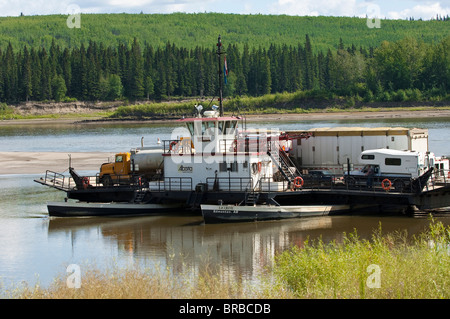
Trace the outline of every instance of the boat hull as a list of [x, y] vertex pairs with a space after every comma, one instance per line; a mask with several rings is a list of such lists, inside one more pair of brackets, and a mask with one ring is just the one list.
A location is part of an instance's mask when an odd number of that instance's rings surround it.
[[98, 216], [125, 216], [148, 215], [161, 215], [169, 213], [183, 212], [183, 206], [176, 204], [144, 204], [122, 203], [95, 203], [73, 202], [49, 202], [47, 205], [49, 216], [66, 217]]
[[205, 223], [245, 222], [252, 221], [258, 221], [306, 217], [319, 216], [325, 216], [331, 213], [337, 213], [346, 211], [349, 209], [349, 205], [307, 205], [285, 206], [264, 205], [246, 206], [218, 205], [201, 205], [202, 214]]

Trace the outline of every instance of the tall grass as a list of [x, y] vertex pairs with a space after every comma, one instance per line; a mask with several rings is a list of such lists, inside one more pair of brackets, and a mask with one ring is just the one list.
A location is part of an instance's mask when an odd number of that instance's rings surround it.
[[[375, 112], [380, 111], [411, 111], [449, 109], [447, 105], [435, 106], [425, 106], [432, 99], [424, 99], [424, 106], [417, 105], [420, 102], [413, 100], [404, 101], [388, 100], [383, 102], [375, 101], [363, 101], [362, 98], [354, 97], [339, 96], [332, 92], [321, 90], [308, 90], [306, 91], [299, 91], [291, 93], [287, 92], [271, 94], [256, 97], [246, 96], [238, 96], [224, 100], [224, 109], [226, 113], [231, 114], [294, 114], [324, 112], [332, 112], [365, 111]], [[166, 118], [172, 116], [179, 117], [183, 115], [189, 116], [194, 114], [194, 104], [202, 104], [205, 109], [209, 109], [210, 104], [219, 104], [214, 99], [193, 100], [177, 102], [157, 102], [119, 107], [110, 117], [124, 119], [142, 119], [159, 117]]]
[[[38, 284], [32, 287], [25, 284], [12, 287], [0, 294], [0, 298], [15, 299], [201, 299], [207, 299], [212, 298], [216, 299], [245, 298], [286, 298], [292, 296], [283, 288], [276, 289], [273, 285], [269, 288], [263, 284], [257, 287], [241, 281], [226, 280], [210, 271], [205, 271], [193, 278], [192, 273], [185, 273], [174, 275], [167, 269], [143, 269], [139, 267], [124, 268], [114, 267], [101, 271], [94, 266], [89, 266], [82, 276], [80, 288], [68, 288], [65, 276], [57, 277], [49, 287], [42, 287]], [[272, 295], [275, 291], [276, 295]]]
[[[102, 299], [147, 298], [217, 298], [221, 299], [240, 298], [341, 298], [350, 299], [375, 298], [379, 299], [416, 298], [430, 299], [441, 298], [450, 299], [450, 226], [444, 227], [442, 223], [431, 220], [429, 229], [417, 236], [410, 237], [404, 232], [382, 234], [381, 224], [369, 240], [360, 239], [356, 231], [350, 234], [345, 234], [342, 242], [325, 243], [321, 239], [305, 242], [301, 247], [295, 246], [277, 255], [274, 263], [257, 282], [238, 279], [222, 278], [207, 266], [197, 275], [190, 272], [175, 275], [167, 269], [156, 268], [144, 269], [137, 267], [122, 269], [115, 267], [102, 271], [92, 267], [83, 273], [81, 289], [67, 288], [65, 276], [57, 277], [47, 289], [36, 285], [32, 287], [25, 285], [9, 289], [0, 294], [1, 298]], [[370, 265], [379, 267], [379, 288], [373, 287], [370, 283], [371, 272]]]
[[[224, 103], [225, 112], [237, 114], [264, 114], [287, 113], [304, 113], [321, 110], [327, 107], [314, 104], [318, 101], [328, 101], [332, 99], [340, 99], [333, 94], [329, 92], [318, 90], [311, 90], [309, 91], [300, 91], [292, 93], [285, 92], [283, 93], [269, 94], [257, 97], [242, 96], [226, 99]], [[135, 118], [142, 119], [156, 117], [190, 115], [194, 113], [194, 104], [202, 104], [205, 109], [209, 108], [209, 104], [217, 104], [214, 98], [206, 100], [194, 100], [178, 102], [158, 102], [119, 107], [110, 117], [113, 118]], [[308, 108], [301, 104], [306, 101], [312, 104]], [[313, 104], [315, 108], [310, 108]]]
[[190, 101], [186, 102], [165, 102], [142, 104], [127, 106], [121, 106], [109, 117], [114, 118], [132, 118], [143, 119], [147, 118], [158, 117], [179, 116], [194, 113], [194, 107], [196, 103], [195, 101]]
[[[320, 239], [315, 242], [306, 242], [303, 247], [295, 246], [276, 257], [276, 264], [273, 270], [276, 277], [282, 281], [296, 298], [381, 298], [385, 299], [398, 298], [450, 298], [450, 227], [445, 228], [442, 223], [432, 221], [428, 231], [409, 240], [406, 233], [397, 233], [382, 235], [381, 228], [373, 234], [371, 240], [363, 240], [359, 238], [356, 232], [344, 236], [343, 244], [333, 242], [326, 244]], [[372, 288], [369, 277], [374, 274], [371, 265], [377, 265], [379, 271], [380, 288]]]

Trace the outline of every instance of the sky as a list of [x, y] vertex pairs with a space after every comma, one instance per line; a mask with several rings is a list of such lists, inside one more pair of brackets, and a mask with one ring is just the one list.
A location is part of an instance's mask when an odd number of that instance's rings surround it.
[[26, 15], [67, 14], [82, 12], [80, 13], [164, 13], [183, 12], [188, 13], [211, 12], [242, 14], [261, 14], [311, 16], [337, 16], [376, 17], [392, 19], [406, 19], [410, 17], [417, 19], [421, 18], [427, 20], [437, 15], [444, 16], [450, 15], [450, 0], [427, 1], [419, 0], [375, 0], [371, 1], [359, 0], [89, 0], [64, 0], [60, 1], [52, 0], [0, 0], [0, 16], [17, 16], [22, 13]]

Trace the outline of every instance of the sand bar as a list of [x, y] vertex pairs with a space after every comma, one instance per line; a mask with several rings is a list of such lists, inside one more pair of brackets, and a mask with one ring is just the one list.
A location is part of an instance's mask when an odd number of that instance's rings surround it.
[[[45, 174], [46, 170], [49, 170], [60, 173], [68, 173], [69, 161], [69, 157], [67, 152], [0, 152], [0, 160], [2, 164], [0, 167], [0, 175], [9, 174]], [[92, 170], [99, 171], [100, 165], [114, 158], [114, 153], [100, 152], [71, 152], [72, 166], [77, 171]]]

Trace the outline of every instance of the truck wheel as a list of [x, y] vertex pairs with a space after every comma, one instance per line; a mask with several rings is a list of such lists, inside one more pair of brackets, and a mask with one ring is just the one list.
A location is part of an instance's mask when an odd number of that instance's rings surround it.
[[107, 175], [104, 175], [102, 179], [102, 183], [104, 187], [111, 187], [113, 185], [111, 176]]

